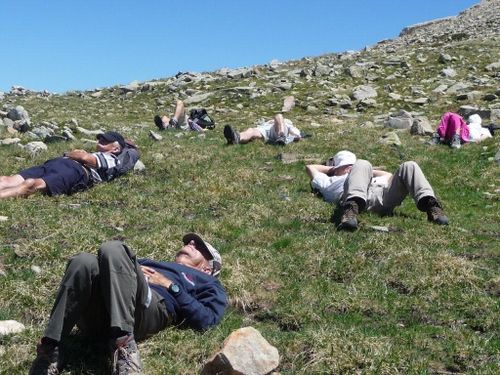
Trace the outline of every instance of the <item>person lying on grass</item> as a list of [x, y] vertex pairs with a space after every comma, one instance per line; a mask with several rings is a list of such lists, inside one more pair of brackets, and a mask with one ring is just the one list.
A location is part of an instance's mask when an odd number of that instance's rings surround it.
[[332, 166], [322, 165], [306, 165], [306, 171], [311, 181], [312, 188], [320, 193], [326, 201], [340, 204], [342, 212], [339, 229], [350, 230], [356, 230], [358, 226], [357, 215], [364, 210], [372, 211], [382, 215], [391, 215], [394, 209], [402, 203], [406, 196], [410, 195], [414, 200], [418, 209], [427, 213], [428, 220], [439, 225], [448, 225], [448, 219], [444, 214], [442, 207], [436, 198], [431, 186], [417, 163], [413, 161], [408, 161], [401, 164], [394, 174], [380, 170], [375, 170], [367, 160], [357, 160], [356, 156], [351, 152], [343, 150], [337, 153], [332, 159]]
[[290, 120], [286, 119], [280, 114], [278, 114], [272, 119], [265, 121], [256, 127], [249, 128], [241, 132], [236, 131], [231, 125], [225, 125], [223, 132], [228, 144], [245, 144], [257, 139], [262, 139], [264, 142], [279, 145], [284, 145], [302, 139], [301, 132]]
[[154, 122], [157, 128], [161, 131], [170, 129], [185, 130], [191, 130], [200, 132], [215, 128], [215, 121], [210, 117], [205, 109], [194, 109], [190, 110], [188, 115], [183, 101], [177, 100], [174, 113], [170, 118], [166, 115], [159, 116], [159, 115], [154, 116]]
[[65, 194], [69, 195], [86, 189], [97, 183], [106, 182], [122, 175], [133, 168], [139, 157], [138, 151], [130, 142], [126, 142], [122, 135], [112, 130], [102, 134], [97, 135], [97, 141], [96, 152], [90, 153], [79, 149], [70, 151], [60, 157], [46, 161], [43, 165], [31, 167], [11, 176], [0, 176], [0, 198], [17, 197], [26, 197], [37, 192], [42, 192], [50, 196]]
[[204, 330], [219, 323], [228, 304], [225, 291], [218, 279], [222, 264], [220, 253], [210, 244], [194, 233], [189, 233], [182, 237], [183, 245], [176, 254], [174, 262], [161, 262], [148, 259], [137, 259], [133, 251], [125, 244], [119, 241], [109, 241], [101, 245], [96, 256], [88, 253], [81, 253], [70, 259], [60, 285], [50, 317], [42, 338], [37, 346], [37, 355], [30, 370], [29, 375], [58, 374], [63, 370], [60, 347], [75, 325], [79, 327], [81, 333], [95, 339], [108, 341], [112, 362], [112, 374], [136, 374], [142, 372], [142, 364], [136, 341], [148, 338], [167, 327], [174, 325], [200, 330]]

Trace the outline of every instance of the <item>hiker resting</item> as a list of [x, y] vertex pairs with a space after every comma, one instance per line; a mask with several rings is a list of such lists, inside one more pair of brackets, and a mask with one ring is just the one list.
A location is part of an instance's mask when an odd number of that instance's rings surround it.
[[37, 355], [30, 369], [29, 375], [59, 374], [64, 366], [61, 359], [61, 346], [71, 341], [65, 340], [75, 325], [79, 327], [81, 333], [95, 339], [108, 341], [112, 362], [112, 374], [142, 374], [142, 364], [136, 341], [145, 339], [170, 326], [180, 326], [197, 330], [204, 330], [219, 323], [227, 306], [226, 292], [217, 278], [221, 270], [222, 260], [218, 251], [196, 234], [188, 233], [183, 238], [183, 247], [176, 253], [174, 262], [161, 262], [148, 259], [137, 259], [133, 251], [121, 241], [109, 241], [101, 245], [96, 255], [81, 253], [70, 259], [64, 274], [45, 330], [37, 348]]
[[264, 142], [278, 145], [285, 145], [289, 143], [299, 141], [302, 137], [299, 129], [295, 127], [291, 121], [285, 118], [280, 114], [278, 114], [272, 119], [265, 121], [256, 127], [249, 128], [241, 132], [236, 131], [231, 125], [225, 125], [223, 132], [228, 144], [245, 144], [257, 139], [262, 139]]
[[37, 192], [42, 192], [50, 196], [65, 194], [69, 195], [76, 192], [84, 190], [95, 184], [109, 181], [123, 174], [132, 169], [139, 157], [137, 150], [124, 140], [122, 134], [112, 131], [97, 135], [96, 152], [91, 153], [78, 149], [67, 152], [61, 157], [48, 160], [44, 164], [25, 169], [15, 175], [9, 176], [0, 176], [0, 198], [17, 197], [26, 197]]
[[311, 180], [311, 187], [321, 194], [326, 201], [334, 203], [339, 203], [342, 210], [342, 215], [338, 229], [351, 230], [356, 230], [358, 226], [357, 214], [365, 210], [372, 211], [381, 215], [391, 215], [396, 207], [400, 205], [408, 194], [413, 198], [419, 210], [427, 213], [428, 220], [439, 225], [448, 225], [448, 219], [444, 214], [443, 210], [435, 195], [431, 186], [417, 163], [413, 161], [408, 161], [401, 164], [394, 174], [380, 170], [375, 170], [367, 160], [357, 160], [355, 155], [348, 151], [340, 151], [333, 158], [333, 166], [319, 165], [306, 165], [306, 171]]
[[177, 100], [174, 113], [171, 117], [164, 115], [160, 116], [158, 115], [154, 116], [154, 123], [160, 131], [171, 129], [184, 130], [189, 130], [201, 132], [211, 129], [215, 126], [215, 122], [207, 113], [205, 109], [191, 110], [188, 115], [183, 101]]
[[451, 112], [447, 112], [442, 117], [439, 125], [436, 131], [433, 135], [429, 143], [430, 145], [447, 144], [452, 148], [457, 149], [461, 147], [461, 145], [471, 142], [479, 142], [492, 137], [491, 130], [485, 127], [482, 127], [482, 118], [477, 114], [473, 114], [469, 117], [467, 122], [458, 114]]

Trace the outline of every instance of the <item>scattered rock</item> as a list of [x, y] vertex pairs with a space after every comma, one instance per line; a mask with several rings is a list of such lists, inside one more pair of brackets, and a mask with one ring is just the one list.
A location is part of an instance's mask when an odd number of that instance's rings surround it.
[[413, 119], [412, 115], [408, 112], [403, 110], [400, 111], [392, 114], [386, 119], [385, 124], [388, 127], [395, 129], [410, 129], [413, 123]]
[[416, 118], [414, 120], [410, 130], [411, 135], [420, 135], [422, 136], [427, 135], [431, 135], [435, 132], [432, 126], [426, 118]]
[[42, 271], [41, 267], [34, 265], [33, 265], [29, 268], [36, 274], [40, 274]]
[[377, 92], [372, 86], [366, 85], [362, 85], [355, 87], [351, 97], [356, 100], [361, 100], [370, 98], [377, 97]]
[[8, 220], [9, 218], [6, 216], [0, 216], [0, 222], [4, 222]]
[[8, 145], [17, 144], [21, 142], [21, 139], [19, 138], [6, 138], [1, 140], [0, 139], [0, 144], [3, 145]]
[[382, 144], [400, 146], [401, 144], [401, 142], [398, 136], [395, 132], [391, 132], [382, 136], [379, 140], [380, 143]]
[[232, 332], [223, 344], [223, 348], [210, 359], [205, 365], [200, 374], [205, 375], [230, 374], [261, 375], [268, 374], [279, 366], [279, 354], [277, 349], [268, 343], [258, 330], [252, 327], [245, 327]]
[[160, 141], [163, 140], [163, 136], [162, 136], [159, 134], [151, 130], [149, 132], [150, 137], [154, 140], [156, 141]]
[[37, 141], [33, 141], [35, 142], [30, 142], [24, 146], [24, 149], [29, 153], [32, 155], [39, 153], [48, 149], [47, 145], [43, 142]]
[[284, 100], [282, 110], [282, 112], [287, 112], [291, 110], [295, 107], [295, 100], [294, 96], [286, 96]]
[[3, 320], [5, 321], [0, 321], [0, 337], [7, 335], [19, 333], [24, 331], [25, 330], [25, 326], [21, 323], [18, 322], [14, 320]]
[[[139, 160], [135, 163], [134, 168], [134, 172], [141, 172], [145, 170], [146, 170], [146, 166], [144, 164], [141, 160]], [[161, 155], [160, 153], [159, 155]], [[162, 156], [163, 158], [163, 155]]]

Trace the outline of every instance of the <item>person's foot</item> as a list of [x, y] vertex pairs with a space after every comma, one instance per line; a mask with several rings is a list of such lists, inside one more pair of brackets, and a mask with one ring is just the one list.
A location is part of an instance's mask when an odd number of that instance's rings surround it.
[[112, 369], [112, 375], [121, 375], [142, 374], [142, 363], [136, 342], [133, 335], [129, 334], [118, 338], [112, 341], [113, 360]]
[[283, 136], [279, 136], [275, 141], [274, 143], [277, 145], [284, 146], [286, 145], [286, 138], [283, 134]]
[[450, 143], [451, 148], [459, 149], [461, 146], [461, 142], [460, 135], [456, 134], [452, 137], [451, 144]]
[[225, 125], [223, 130], [224, 136], [226, 139], [228, 144], [239, 144], [240, 140], [240, 137], [238, 132], [233, 129], [230, 125]]
[[165, 130], [166, 128], [166, 127], [163, 122], [160, 116], [156, 115], [155, 117], [154, 115], [154, 122], [158, 129], [161, 130]]
[[441, 141], [440, 137], [438, 133], [434, 133], [432, 136], [432, 137], [428, 142], [429, 145], [437, 145], [441, 143]]
[[61, 373], [62, 367], [62, 362], [60, 358], [59, 351], [59, 347], [54, 345], [48, 344], [39, 343], [37, 346], [37, 355], [29, 371], [29, 375], [57, 375]]
[[359, 207], [357, 203], [353, 200], [347, 200], [342, 206], [342, 215], [339, 227], [339, 229], [345, 230], [349, 230], [353, 231], [358, 228], [358, 223], [357, 216], [359, 213]]
[[435, 198], [432, 197], [428, 199], [427, 204], [427, 208], [426, 210], [428, 221], [432, 222], [438, 225], [448, 225], [449, 221], [442, 208], [440, 204]]

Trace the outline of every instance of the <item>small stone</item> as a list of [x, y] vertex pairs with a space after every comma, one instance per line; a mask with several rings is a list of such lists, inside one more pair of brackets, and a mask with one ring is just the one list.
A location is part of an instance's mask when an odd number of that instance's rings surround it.
[[6, 216], [0, 216], [0, 222], [4, 222], [8, 220], [9, 218]]
[[41, 267], [34, 265], [33, 265], [29, 268], [36, 274], [40, 274], [42, 271]]
[[134, 166], [134, 172], [141, 172], [145, 170], [146, 170], [146, 166], [144, 164], [141, 160], [138, 160]]
[[163, 140], [163, 137], [159, 134], [151, 130], [149, 132], [150, 137], [154, 140], [156, 141], [160, 141]]

